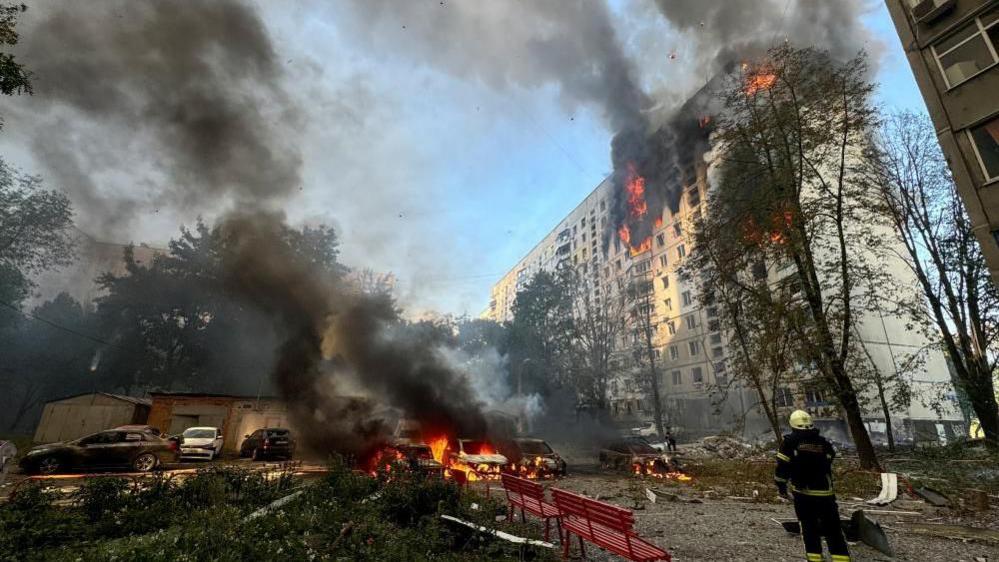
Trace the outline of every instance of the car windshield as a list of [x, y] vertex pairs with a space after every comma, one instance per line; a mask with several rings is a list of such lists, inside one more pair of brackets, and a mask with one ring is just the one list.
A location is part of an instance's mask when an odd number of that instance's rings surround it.
[[268, 437], [288, 437], [289, 431], [285, 429], [271, 429], [266, 431]]
[[520, 441], [518, 443], [521, 450], [524, 454], [535, 455], [545, 455], [550, 454], [553, 452], [550, 446], [545, 441]]
[[495, 454], [495, 448], [488, 442], [476, 440], [462, 440], [462, 450], [465, 454], [474, 455], [484, 455]]
[[188, 429], [183, 432], [183, 436], [186, 438], [214, 438], [216, 435], [216, 430], [212, 429]]

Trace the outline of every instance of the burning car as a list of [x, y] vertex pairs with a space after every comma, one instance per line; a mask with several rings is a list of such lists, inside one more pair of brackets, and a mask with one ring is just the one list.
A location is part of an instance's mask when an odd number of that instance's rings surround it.
[[689, 481], [689, 477], [682, 473], [678, 464], [674, 459], [651, 446], [643, 437], [630, 437], [611, 443], [599, 451], [599, 462], [603, 467], [621, 470], [627, 470], [635, 474]]
[[451, 472], [462, 472], [468, 480], [489, 479], [498, 479], [501, 472], [508, 463], [508, 459], [497, 451], [495, 447], [488, 441], [480, 439], [452, 439], [447, 439], [447, 465]]
[[387, 473], [406, 471], [429, 476], [442, 477], [444, 472], [444, 465], [435, 458], [430, 446], [422, 443], [398, 443], [383, 448], [377, 452], [369, 463], [370, 471], [373, 474], [381, 470]]
[[567, 471], [566, 463], [551, 447], [545, 440], [533, 438], [516, 438], [499, 442], [498, 449], [508, 460], [507, 470], [519, 476], [529, 478], [536, 478], [549, 476], [556, 477], [565, 475]]

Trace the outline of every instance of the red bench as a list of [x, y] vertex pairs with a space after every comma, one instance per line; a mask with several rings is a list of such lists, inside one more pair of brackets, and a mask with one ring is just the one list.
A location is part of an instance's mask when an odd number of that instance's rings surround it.
[[560, 518], [560, 511], [554, 506], [545, 502], [544, 489], [539, 483], [504, 473], [501, 476], [503, 486], [509, 503], [507, 514], [507, 521], [512, 520], [516, 508], [520, 508], [522, 520], [526, 520], [525, 511], [542, 519], [545, 524], [545, 541], [549, 539], [551, 519], [555, 519], [557, 526]]
[[562, 515], [561, 521], [563, 557], [569, 557], [571, 534], [579, 536], [580, 548], [585, 558], [584, 540], [633, 561], [649, 561], [660, 560], [671, 561], [671, 556], [667, 551], [641, 539], [634, 531], [634, 515], [630, 510], [562, 490], [553, 488], [552, 492], [555, 505]]

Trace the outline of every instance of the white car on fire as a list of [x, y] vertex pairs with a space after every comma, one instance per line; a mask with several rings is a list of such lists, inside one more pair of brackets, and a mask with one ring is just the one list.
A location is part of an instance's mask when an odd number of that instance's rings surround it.
[[212, 427], [192, 427], [185, 430], [181, 435], [180, 443], [181, 459], [192, 459], [213, 460], [221, 455], [224, 439], [220, 428]]
[[476, 439], [458, 439], [449, 441], [448, 452], [451, 458], [450, 466], [463, 465], [469, 468], [481, 476], [490, 475], [495, 475], [497, 478], [503, 467], [507, 465], [509, 461], [504, 455], [498, 453], [493, 445], [487, 441]]

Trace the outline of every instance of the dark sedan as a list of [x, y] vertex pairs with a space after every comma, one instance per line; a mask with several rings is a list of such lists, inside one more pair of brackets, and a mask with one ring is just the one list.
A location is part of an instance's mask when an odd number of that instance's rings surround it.
[[178, 462], [177, 445], [152, 433], [138, 431], [116, 430], [107, 430], [71, 441], [55, 443], [34, 447], [27, 452], [20, 462], [22, 469], [29, 474], [53, 474], [70, 470], [84, 469], [129, 468], [137, 472], [148, 472], [165, 463]]
[[262, 428], [246, 436], [240, 448], [240, 457], [250, 457], [254, 460], [279, 457], [291, 460], [294, 454], [295, 442], [288, 429], [280, 428]]

